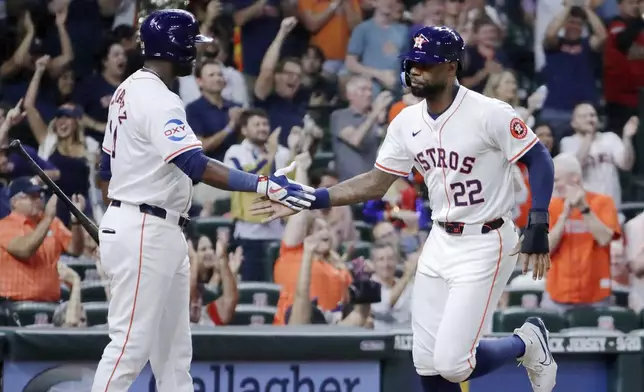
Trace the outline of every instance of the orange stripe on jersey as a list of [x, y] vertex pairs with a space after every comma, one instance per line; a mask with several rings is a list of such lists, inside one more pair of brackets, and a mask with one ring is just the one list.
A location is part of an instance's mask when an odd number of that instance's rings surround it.
[[397, 175], [402, 176], [407, 176], [410, 174], [404, 172], [391, 169], [384, 166], [376, 162], [374, 165], [379, 169], [388, 173]]
[[167, 156], [167, 157], [163, 160], [167, 162], [177, 156], [183, 152], [194, 148], [203, 146], [202, 145], [200, 141], [199, 143], [195, 143], [185, 146], [171, 154]]
[[538, 137], [534, 136], [536, 137], [526, 146], [519, 152], [513, 157], [509, 160], [512, 164], [513, 163], [522, 156], [523, 156], [526, 151], [528, 150], [538, 142]]
[[102, 150], [108, 154], [111, 154], [111, 150], [108, 149], [104, 147], [102, 147]]
[[[500, 265], [502, 259], [503, 253], [503, 243], [500, 231], [497, 229], [495, 230], [499, 239], [499, 252], [491, 285], [488, 293], [485, 307], [479, 325], [478, 329], [473, 341], [472, 345], [470, 349], [470, 355], [468, 359], [468, 364], [473, 371], [474, 367], [471, 361], [474, 356], [474, 351], [476, 347], [476, 344], [482, 332], [485, 321], [485, 317], [491, 304], [490, 304], [492, 295], [496, 281], [498, 277]], [[496, 306], [496, 304], [492, 304], [492, 306]]]

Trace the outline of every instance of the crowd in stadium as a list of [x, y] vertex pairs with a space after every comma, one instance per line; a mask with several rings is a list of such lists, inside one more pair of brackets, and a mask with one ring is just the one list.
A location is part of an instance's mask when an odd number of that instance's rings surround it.
[[[401, 86], [399, 54], [413, 45], [411, 36], [420, 25], [446, 25], [458, 30], [468, 43], [458, 80], [464, 87], [511, 104], [549, 150], [555, 161], [555, 192], [550, 209], [551, 269], [543, 282], [518, 269], [486, 331], [512, 331], [530, 311], [540, 313], [552, 331], [579, 326], [628, 331], [642, 327], [644, 302], [644, 215], [638, 215], [640, 165], [637, 150], [639, 89], [644, 86], [644, 6], [637, 0], [191, 0], [186, 7], [200, 20], [202, 33], [216, 40], [201, 48], [193, 75], [177, 79], [173, 91], [184, 100], [188, 122], [208, 156], [245, 171], [266, 175], [297, 161], [294, 180], [316, 187], [327, 187], [371, 169], [389, 122], [404, 108], [419, 101]], [[7, 146], [15, 138], [82, 211], [99, 223], [105, 209], [104, 184], [97, 174], [100, 146], [105, 131], [108, 106], [118, 85], [143, 64], [137, 33], [135, 0], [4, 0], [0, 2], [0, 179], [0, 325], [85, 327], [105, 324], [109, 291], [96, 244], [65, 205], [51, 196], [22, 156]], [[261, 324], [337, 324], [378, 328], [410, 326], [410, 294], [420, 249], [432, 227], [423, 177], [416, 173], [397, 181], [382, 200], [321, 211], [304, 211], [284, 221], [263, 222], [249, 210], [255, 195], [221, 191], [202, 184], [195, 185], [187, 235], [192, 272], [190, 321], [202, 326]], [[530, 193], [525, 167], [515, 168], [515, 224], [520, 228], [526, 224]]]

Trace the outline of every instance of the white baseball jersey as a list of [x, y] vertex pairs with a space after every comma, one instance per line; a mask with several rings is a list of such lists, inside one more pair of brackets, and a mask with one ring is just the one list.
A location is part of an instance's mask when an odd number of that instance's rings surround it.
[[[598, 132], [591, 143], [586, 160], [583, 164], [583, 186], [589, 191], [608, 195], [612, 197], [616, 205], [621, 204], [621, 187], [619, 181], [619, 173], [616, 163], [623, 159], [626, 147], [618, 135], [612, 132]], [[576, 134], [571, 136], [562, 138], [560, 145], [560, 151], [563, 153], [576, 154], [583, 143], [581, 136]]]
[[448, 109], [435, 119], [428, 115], [426, 101], [405, 108], [391, 123], [375, 164], [376, 168], [389, 173], [406, 177], [414, 166], [423, 176], [429, 191], [429, 199], [433, 219], [444, 222], [483, 223], [509, 214], [515, 204], [512, 166], [522, 155], [538, 142], [538, 138], [509, 105], [501, 101], [484, 96], [461, 86], [454, 101]]
[[202, 145], [188, 124], [183, 103], [154, 73], [140, 70], [126, 79], [116, 90], [110, 103], [106, 130], [102, 146], [103, 151], [111, 155], [111, 178], [108, 191], [109, 198], [132, 204], [147, 204], [180, 213], [187, 212], [191, 204], [193, 184], [191, 179], [177, 167], [169, 162], [181, 153], [193, 149], [201, 149]]

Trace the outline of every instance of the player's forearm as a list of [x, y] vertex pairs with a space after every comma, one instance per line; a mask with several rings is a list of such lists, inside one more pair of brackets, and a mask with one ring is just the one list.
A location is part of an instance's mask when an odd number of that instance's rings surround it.
[[24, 261], [31, 257], [41, 245], [49, 231], [49, 228], [53, 220], [53, 217], [44, 217], [32, 232], [24, 236], [14, 238], [7, 246], [7, 252], [17, 259]]
[[317, 189], [315, 193], [316, 199], [312, 204], [311, 209], [324, 209], [333, 206], [338, 206], [349, 205], [375, 199], [381, 199], [398, 177], [375, 168], [370, 171], [357, 176], [342, 182], [328, 189], [324, 188]]
[[595, 241], [601, 246], [605, 246], [609, 245], [613, 238], [614, 234], [613, 230], [603, 223], [591, 210], [591, 211], [583, 215], [583, 219]]
[[208, 159], [201, 178], [201, 182], [220, 189], [229, 191], [246, 192], [256, 192], [260, 176], [254, 174], [231, 168], [214, 159]]

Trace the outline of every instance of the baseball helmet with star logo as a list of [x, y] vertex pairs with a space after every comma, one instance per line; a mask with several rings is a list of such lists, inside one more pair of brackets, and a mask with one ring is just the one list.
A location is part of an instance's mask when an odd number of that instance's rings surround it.
[[402, 60], [401, 67], [401, 81], [405, 87], [409, 86], [409, 72], [413, 63], [424, 64], [435, 64], [451, 62], [460, 62], [465, 48], [465, 42], [458, 32], [446, 26], [425, 26], [416, 31], [413, 36], [411, 49], [406, 53], [400, 56]]

